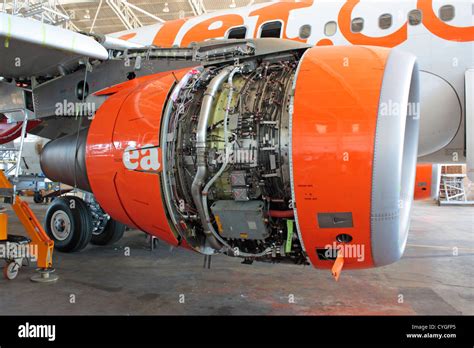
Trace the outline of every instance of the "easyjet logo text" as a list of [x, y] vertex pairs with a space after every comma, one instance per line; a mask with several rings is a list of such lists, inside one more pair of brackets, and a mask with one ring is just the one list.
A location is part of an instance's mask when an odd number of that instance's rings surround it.
[[138, 149], [132, 146], [128, 146], [125, 150], [122, 157], [123, 163], [126, 168], [130, 170], [143, 171], [158, 171], [161, 169], [160, 156], [160, 149], [154, 145], [150, 144], [146, 144]]

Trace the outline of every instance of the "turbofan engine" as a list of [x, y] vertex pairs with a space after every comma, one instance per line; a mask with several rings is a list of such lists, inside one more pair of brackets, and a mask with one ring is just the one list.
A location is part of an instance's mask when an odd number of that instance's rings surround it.
[[49, 143], [42, 153], [42, 167], [48, 177], [92, 192], [102, 208], [116, 220], [149, 233], [175, 246], [179, 245], [206, 254], [222, 253], [252, 260], [311, 264], [318, 268], [331, 268], [340, 249], [344, 248], [345, 268], [365, 268], [385, 265], [400, 259], [406, 244], [414, 185], [419, 123], [418, 116], [418, 72], [414, 57], [401, 51], [372, 47], [318, 47], [265, 54], [138, 78], [96, 93], [107, 98], [96, 114], [88, 130]]

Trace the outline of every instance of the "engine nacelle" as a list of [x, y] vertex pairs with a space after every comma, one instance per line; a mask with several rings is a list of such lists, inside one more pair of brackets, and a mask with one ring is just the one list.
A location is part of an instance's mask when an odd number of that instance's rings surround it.
[[[373, 47], [317, 47], [268, 55], [154, 75], [136, 79], [100, 92], [109, 97], [99, 109], [88, 131], [84, 158], [89, 187], [104, 210], [117, 220], [145, 231], [174, 245], [181, 245], [206, 254], [219, 252], [252, 260], [311, 264], [318, 268], [330, 268], [339, 250], [343, 250], [346, 268], [365, 268], [385, 265], [400, 259], [406, 244], [414, 185], [419, 123], [418, 106], [418, 72], [414, 56], [399, 51]], [[42, 164], [46, 175], [55, 162], [46, 154], [54, 152], [54, 141], [45, 146]], [[55, 171], [53, 179], [62, 181]]]

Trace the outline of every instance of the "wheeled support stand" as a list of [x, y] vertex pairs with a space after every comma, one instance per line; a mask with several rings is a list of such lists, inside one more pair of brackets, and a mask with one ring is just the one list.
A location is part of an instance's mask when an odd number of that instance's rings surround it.
[[[37, 282], [50, 282], [58, 280], [58, 276], [51, 274], [55, 271], [52, 267], [52, 256], [54, 243], [48, 236], [43, 229], [40, 223], [26, 202], [22, 201], [18, 195], [14, 194], [13, 187], [2, 171], [0, 171], [0, 196], [5, 203], [11, 204], [14, 211], [31, 239], [19, 236], [8, 235], [8, 219], [5, 211], [0, 211], [0, 241], [7, 244], [10, 243], [14, 246], [27, 244], [31, 244], [37, 247], [37, 262], [39, 275], [33, 276], [31, 280]], [[3, 274], [9, 279], [14, 279], [24, 259], [15, 258], [13, 259], [7, 259], [7, 264]]]

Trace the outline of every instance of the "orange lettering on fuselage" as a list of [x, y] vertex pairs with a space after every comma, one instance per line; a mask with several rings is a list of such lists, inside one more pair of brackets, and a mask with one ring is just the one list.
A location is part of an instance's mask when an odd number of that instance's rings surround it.
[[[356, 33], [352, 32], [351, 27], [352, 18], [351, 17], [354, 8], [361, 0], [348, 0], [341, 9], [338, 18], [338, 20], [341, 32], [349, 42], [355, 45], [369, 45], [387, 47], [391, 48], [401, 44], [407, 40], [407, 22], [399, 29], [395, 32], [386, 36], [380, 37], [370, 37], [360, 33]], [[426, 0], [419, 0], [424, 1]]]
[[462, 27], [458, 27], [452, 26], [440, 20], [433, 10], [433, 0], [418, 0], [418, 9], [422, 11], [423, 15], [423, 24], [430, 32], [439, 37], [446, 40], [464, 42], [474, 41], [474, 26]]
[[[189, 30], [184, 36], [180, 44], [180, 46], [184, 47], [188, 46], [191, 42], [199, 42], [203, 41], [207, 39], [218, 38], [222, 38], [231, 27], [235, 27], [244, 25], [244, 21], [243, 17], [239, 15], [232, 14], [230, 15], [223, 15], [214, 17], [206, 20], [197, 24]], [[211, 28], [214, 24], [216, 28]]]
[[[355, 7], [359, 4], [360, 0], [347, 0], [340, 10], [338, 17], [338, 22], [342, 35], [353, 45], [370, 45], [386, 47], [395, 47], [406, 41], [408, 37], [407, 21], [396, 31], [391, 34], [380, 37], [372, 37], [359, 33], [355, 33], [351, 31], [352, 14]], [[244, 25], [246, 20], [240, 15], [232, 14], [213, 17], [196, 24], [185, 33], [182, 41], [177, 43], [182, 47], [186, 47], [192, 42], [198, 42], [214, 38], [222, 38], [230, 28]], [[417, 8], [423, 12], [423, 24], [433, 34], [446, 40], [465, 42], [474, 41], [474, 26], [462, 27], [452, 26], [440, 20], [433, 9], [433, 0], [418, 0]], [[250, 12], [249, 16], [258, 16], [257, 22], [254, 28], [253, 38], [259, 37], [259, 31], [262, 24], [272, 21], [282, 21], [282, 38], [303, 42], [308, 42], [297, 37], [291, 38], [287, 36], [287, 31], [290, 11], [302, 8], [307, 8], [313, 5], [313, 0], [303, 0], [299, 2], [282, 2], [274, 3]], [[171, 47], [187, 19], [180, 19], [167, 22], [160, 28], [153, 41], [153, 45], [163, 47]], [[330, 41], [323, 39], [318, 41], [317, 45], [329, 45]]]
[[295, 3], [287, 2], [275, 3], [256, 10], [250, 13], [249, 16], [258, 16], [253, 37], [257, 38], [259, 34], [259, 30], [261, 25], [266, 22], [275, 21], [282, 21], [283, 24], [282, 29], [282, 38], [297, 41], [304, 42], [308, 41], [297, 37], [293, 38], [289, 38], [286, 34], [289, 15], [290, 11], [297, 9], [311, 7], [313, 3], [313, 0], [304, 0], [306, 1], [294, 2]]
[[153, 40], [153, 45], [159, 47], [172, 47], [178, 33], [181, 28], [188, 19], [177, 19], [179, 20], [174, 20], [166, 22], [163, 25], [155, 36]]

